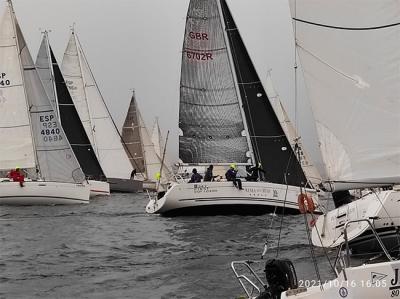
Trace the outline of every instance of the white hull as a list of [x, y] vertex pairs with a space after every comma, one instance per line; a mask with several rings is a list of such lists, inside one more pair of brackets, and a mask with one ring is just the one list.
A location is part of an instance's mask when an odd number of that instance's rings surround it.
[[[347, 221], [361, 219], [374, 219], [373, 222], [375, 229], [381, 237], [386, 246], [389, 250], [398, 244], [396, 228], [400, 226], [400, 191], [393, 190], [379, 191], [375, 193], [370, 193], [355, 201], [328, 212], [326, 215], [321, 215], [318, 219], [315, 226], [312, 231], [312, 239], [314, 246], [335, 247], [344, 242], [343, 231], [344, 225]], [[378, 250], [377, 244], [367, 224], [364, 222], [350, 224], [348, 228], [348, 238], [350, 242], [350, 246], [357, 251], [368, 251], [373, 252], [375, 248]]]
[[[146, 208], [146, 213], [169, 214], [215, 214], [228, 213], [251, 214], [260, 214], [268, 212], [280, 212], [285, 206], [285, 213], [299, 213], [298, 204], [299, 187], [276, 184], [265, 182], [250, 182], [242, 181], [243, 190], [240, 190], [234, 186], [232, 182], [217, 182], [187, 183], [173, 183], [163, 197], [157, 200], [151, 199]], [[315, 190], [307, 190], [310, 194], [317, 206], [317, 194]]]
[[[307, 289], [296, 289], [287, 291], [282, 293], [281, 299], [366, 299], [375, 299], [398, 298], [400, 291], [400, 279], [399, 277], [400, 261], [389, 262], [363, 265], [358, 267], [350, 267], [345, 269], [346, 280], [342, 271], [337, 279], [329, 281], [323, 284], [323, 291], [315, 280], [305, 281], [303, 286], [308, 287]], [[294, 295], [297, 291], [298, 293]]]
[[91, 180], [88, 180], [88, 181], [90, 188], [90, 198], [103, 195], [107, 196], [110, 195], [110, 186], [108, 182]]
[[88, 185], [80, 184], [55, 182], [35, 181], [28, 181], [24, 182], [24, 187], [20, 187], [19, 182], [2, 181], [0, 184], [0, 205], [67, 205], [74, 204], [89, 203], [89, 199], [90, 189]]

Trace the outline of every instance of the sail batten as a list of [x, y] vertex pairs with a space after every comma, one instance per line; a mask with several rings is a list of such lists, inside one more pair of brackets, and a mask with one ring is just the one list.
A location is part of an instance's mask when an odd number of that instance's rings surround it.
[[[384, 24], [397, 24], [400, 13], [398, 2], [393, 0], [383, 1], [349, 1], [339, 0], [334, 3], [300, 0], [295, 2], [290, 0], [292, 18], [304, 20], [308, 22], [293, 21], [296, 30], [296, 46], [302, 67], [308, 94], [315, 119], [322, 157], [327, 175], [324, 179], [336, 185], [341, 189], [347, 188], [336, 182], [364, 182], [366, 186], [370, 181], [393, 183], [400, 183], [400, 100], [400, 74], [398, 70], [400, 63], [400, 54], [398, 47], [399, 26], [380, 26]], [[350, 28], [374, 28], [374, 30], [338, 30], [335, 26]], [[329, 24], [329, 26], [319, 26], [310, 23]], [[356, 8], [358, 12], [357, 16], [353, 13]]]

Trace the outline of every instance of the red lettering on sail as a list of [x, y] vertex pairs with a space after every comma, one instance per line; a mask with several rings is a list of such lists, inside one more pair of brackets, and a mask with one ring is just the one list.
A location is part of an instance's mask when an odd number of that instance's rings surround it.
[[203, 33], [195, 32], [191, 31], [190, 33], [189, 31], [189, 36], [191, 39], [200, 40], [208, 40], [208, 35], [207, 33]]
[[197, 52], [186, 50], [186, 54], [187, 58], [191, 60], [204, 61], [213, 60], [213, 56], [211, 52]]

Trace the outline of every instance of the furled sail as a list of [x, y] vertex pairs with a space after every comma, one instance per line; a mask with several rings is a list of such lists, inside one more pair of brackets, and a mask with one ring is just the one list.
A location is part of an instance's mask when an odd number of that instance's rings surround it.
[[141, 140], [141, 131], [140, 127], [137, 107], [135, 98], [135, 94], [133, 93], [131, 100], [125, 120], [122, 129], [122, 140], [125, 145], [126, 152], [132, 165], [138, 173], [142, 173], [147, 177], [146, 172], [143, 146]]
[[19, 50], [17, 42], [14, 21], [14, 16], [11, 6], [7, 5], [0, 22], [0, 138], [1, 142], [0, 151], [0, 170], [7, 171], [18, 166], [22, 168], [35, 168], [36, 164], [30, 124], [30, 119], [24, 86], [22, 69], [19, 56]]
[[100, 92], [75, 32], [73, 30], [62, 62], [62, 71], [72, 98], [81, 120], [84, 125], [86, 133], [95, 151], [102, 168], [108, 178], [116, 178], [129, 179], [133, 168], [128, 158], [121, 142], [120, 136]]
[[400, 74], [399, 70], [400, 58], [399, 44], [400, 26], [400, 7], [397, 0], [382, 1], [366, 0], [345, 1], [347, 0], [325, 1], [291, 0], [290, 3], [296, 39], [296, 47], [300, 58], [308, 93], [315, 118], [322, 156], [327, 175], [325, 179], [334, 185], [335, 190], [349, 189], [356, 184], [360, 187], [376, 183], [400, 183]]
[[40, 174], [42, 178], [48, 181], [75, 182], [83, 182], [85, 177], [73, 152], [57, 117], [54, 109], [47, 95], [26, 44], [18, 23], [14, 18], [15, 24], [17, 41], [23, 69], [23, 79], [28, 102], [31, 121], [32, 132], [34, 141]]
[[36, 66], [41, 79], [48, 95], [50, 99], [53, 99], [54, 106], [59, 112], [59, 118], [76, 157], [83, 171], [88, 179], [101, 180], [106, 180], [105, 176], [103, 172], [81, 122], [72, 100], [60, 69], [48, 40], [48, 35], [45, 31], [36, 61]]
[[182, 57], [180, 92], [179, 125], [182, 134], [179, 138], [179, 157], [185, 163], [248, 163], [249, 144], [246, 137], [242, 114], [232, 72], [224, 31], [218, 7], [217, 1], [191, 0], [187, 15]]
[[299, 186], [306, 184], [306, 179], [303, 171], [279, 121], [265, 91], [249, 55], [225, 0], [219, 0], [221, 4], [222, 13], [231, 51], [234, 68], [236, 72], [237, 83], [239, 88], [251, 141], [254, 154], [255, 162], [260, 163], [266, 172], [266, 180], [276, 183], [286, 184]]

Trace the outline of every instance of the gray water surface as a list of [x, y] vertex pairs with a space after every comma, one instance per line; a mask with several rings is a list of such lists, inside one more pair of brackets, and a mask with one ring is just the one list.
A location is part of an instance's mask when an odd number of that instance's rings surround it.
[[[268, 215], [252, 217], [234, 216], [186, 217], [166, 218], [155, 215], [147, 215], [144, 210], [148, 198], [145, 194], [114, 194], [110, 197], [95, 199], [89, 205], [38, 207], [0, 207], [0, 298], [186, 298], [236, 298], [244, 293], [235, 279], [230, 268], [230, 262], [236, 260], [259, 259], [268, 233], [276, 244], [281, 218], [277, 216]], [[281, 236], [281, 257], [290, 258], [294, 263], [300, 279], [315, 279], [314, 268], [310, 254], [303, 216], [284, 216]], [[332, 274], [322, 251], [316, 250], [322, 279], [331, 278]], [[271, 250], [266, 258], [275, 257], [275, 251]], [[274, 227], [270, 229], [272, 216], [274, 220]]]

